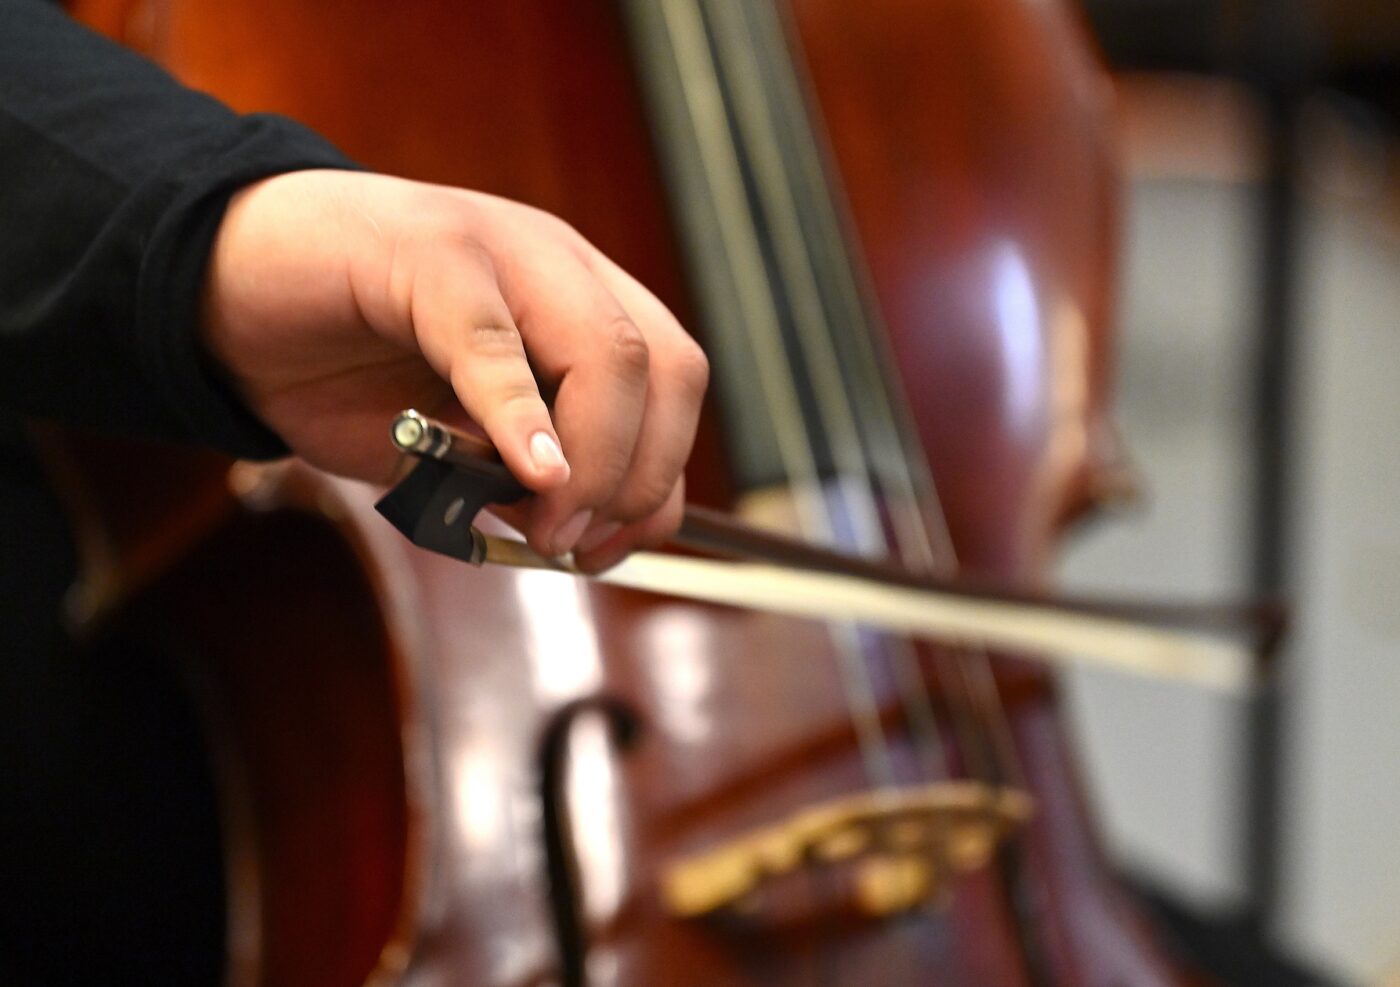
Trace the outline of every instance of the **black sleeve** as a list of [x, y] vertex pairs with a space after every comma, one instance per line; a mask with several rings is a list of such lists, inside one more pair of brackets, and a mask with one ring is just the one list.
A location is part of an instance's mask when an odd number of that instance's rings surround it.
[[184, 88], [151, 63], [89, 32], [46, 3], [29, 0], [0, 0], [0, 410], [212, 446], [237, 455], [264, 458], [285, 453], [283, 443], [243, 407], [198, 340], [200, 284], [214, 236], [229, 198], [239, 187], [267, 175], [310, 167], [354, 167], [327, 142], [289, 120], [269, 115], [240, 116], [203, 94]]

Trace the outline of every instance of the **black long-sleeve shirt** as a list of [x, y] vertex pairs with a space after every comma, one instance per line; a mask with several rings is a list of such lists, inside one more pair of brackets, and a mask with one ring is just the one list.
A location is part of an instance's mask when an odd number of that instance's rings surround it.
[[0, 0], [0, 407], [29, 414], [208, 444], [240, 455], [269, 456], [282, 451], [278, 440], [242, 409], [200, 349], [195, 329], [203, 268], [226, 201], [236, 189], [262, 176], [307, 167], [345, 167], [350, 163], [323, 139], [282, 117], [236, 114], [207, 96], [182, 87], [151, 63], [77, 26], [58, 9], [36, 0]]
[[194, 727], [163, 664], [141, 654], [77, 655], [66, 649], [59, 618], [61, 596], [75, 570], [66, 524], [25, 440], [24, 417], [38, 417], [196, 443], [255, 458], [279, 455], [282, 442], [248, 413], [200, 347], [196, 324], [203, 269], [227, 200], [239, 187], [258, 178], [299, 168], [351, 166], [331, 145], [291, 121], [271, 116], [242, 116], [178, 84], [152, 64], [78, 27], [58, 9], [38, 0], [0, 0], [0, 888], [0, 947], [7, 979], [29, 983], [216, 983], [221, 927], [217, 818]]

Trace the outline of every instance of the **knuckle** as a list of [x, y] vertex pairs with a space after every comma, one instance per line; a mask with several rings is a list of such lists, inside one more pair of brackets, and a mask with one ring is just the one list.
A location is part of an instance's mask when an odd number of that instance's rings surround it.
[[582, 236], [573, 225], [552, 212], [529, 205], [520, 206], [536, 224], [539, 231], [552, 237], [572, 244], [583, 240]]
[[595, 508], [601, 509], [618, 520], [625, 520], [624, 516], [617, 513], [613, 506], [617, 501], [620, 485], [624, 483], [629, 465], [629, 457], [626, 453], [612, 451], [595, 454], [588, 461], [575, 464], [573, 484], [580, 501]]
[[518, 330], [506, 320], [483, 320], [473, 324], [468, 332], [467, 347], [474, 355], [490, 357], [507, 357], [520, 356], [523, 352], [523, 344]]
[[473, 203], [449, 199], [435, 198], [425, 202], [420, 214], [428, 218], [424, 220], [424, 241], [429, 248], [452, 257], [456, 263], [466, 260], [474, 264], [489, 266], [490, 252], [482, 235], [484, 226], [480, 210]]
[[455, 361], [450, 374], [453, 389], [469, 410], [485, 426], [492, 427], [512, 418], [521, 418], [543, 408], [543, 403], [534, 380], [526, 374], [481, 373], [481, 368], [472, 366], [473, 361], [468, 359]]
[[600, 502], [608, 502], [616, 500], [619, 489], [625, 482], [631, 463], [631, 450], [614, 449], [600, 458], [596, 475], [596, 485]]
[[521, 383], [503, 385], [493, 397], [496, 413], [503, 416], [510, 416], [533, 413], [541, 408], [542, 400], [533, 384]]
[[684, 520], [685, 504], [683, 494], [679, 494], [669, 500], [662, 510], [661, 515], [661, 526], [665, 537], [669, 538], [680, 529]]
[[645, 376], [648, 371], [650, 363], [650, 353], [648, 343], [638, 327], [630, 318], [624, 315], [619, 315], [612, 320], [605, 331], [613, 360], [623, 373], [635, 377]]
[[542, 409], [541, 401], [534, 389], [526, 385], [514, 385], [501, 388], [488, 396], [483, 403], [485, 407], [479, 412], [479, 419], [483, 428], [492, 435], [516, 422], [527, 421]]
[[574, 247], [581, 246], [587, 242], [585, 237], [570, 223], [552, 214], [549, 214], [549, 228], [558, 238]]
[[675, 478], [657, 475], [637, 479], [628, 484], [626, 489], [620, 492], [613, 504], [609, 513], [621, 520], [630, 521], [637, 521], [651, 516], [666, 506], [674, 486]]
[[654, 521], [647, 526], [647, 531], [641, 543], [644, 547], [658, 547], [670, 540], [681, 527], [684, 516], [684, 501], [682, 496], [673, 496], [658, 511]]
[[676, 378], [679, 385], [686, 393], [697, 399], [704, 394], [708, 386], [710, 375], [710, 363], [702, 348], [687, 336], [673, 358]]

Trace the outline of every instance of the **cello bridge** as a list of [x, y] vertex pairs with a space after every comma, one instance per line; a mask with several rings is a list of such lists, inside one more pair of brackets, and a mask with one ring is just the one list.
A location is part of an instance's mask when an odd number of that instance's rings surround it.
[[857, 793], [801, 809], [786, 820], [743, 833], [715, 848], [673, 861], [663, 872], [661, 889], [664, 902], [674, 916], [692, 918], [730, 910], [742, 911], [753, 907], [767, 885], [802, 871], [842, 869], [850, 873], [853, 904], [866, 916], [882, 917], [910, 910], [943, 898], [952, 878], [987, 866], [1002, 841], [1026, 824], [1033, 812], [1033, 800], [1021, 790], [995, 788], [978, 782], [956, 781]]

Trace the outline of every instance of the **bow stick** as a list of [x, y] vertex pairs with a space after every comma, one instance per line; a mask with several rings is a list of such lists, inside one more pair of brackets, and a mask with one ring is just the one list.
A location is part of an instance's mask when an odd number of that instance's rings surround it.
[[[752, 527], [720, 513], [689, 505], [674, 544], [703, 556], [637, 551], [615, 567], [588, 579], [641, 591], [801, 618], [854, 622], [886, 631], [949, 644], [1012, 650], [1056, 664], [1087, 663], [1223, 690], [1241, 690], [1252, 683], [1275, 649], [1284, 625], [1283, 608], [1273, 604], [1225, 605], [1147, 604], [1045, 595], [917, 575], [891, 563], [859, 558]], [[413, 470], [376, 504], [378, 510], [416, 545], [477, 565], [492, 564], [580, 574], [569, 558], [544, 558], [522, 541], [485, 534], [471, 523], [485, 506], [515, 502], [529, 493], [495, 456], [489, 443], [409, 410], [397, 416], [390, 433], [396, 447], [420, 460]]]

